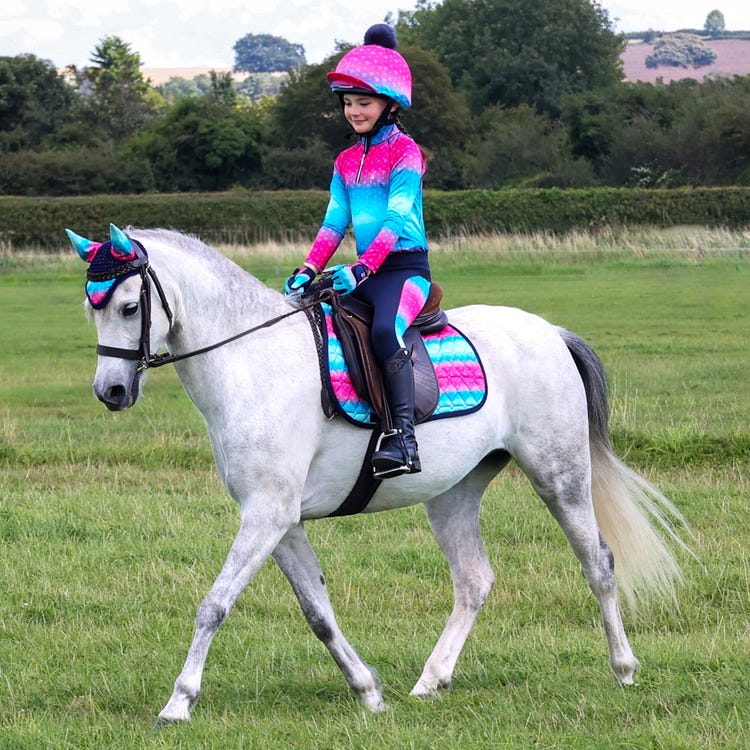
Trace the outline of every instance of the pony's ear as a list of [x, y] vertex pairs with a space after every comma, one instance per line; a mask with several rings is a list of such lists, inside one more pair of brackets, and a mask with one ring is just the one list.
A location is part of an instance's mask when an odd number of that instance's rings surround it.
[[111, 222], [110, 227], [110, 238], [112, 246], [112, 253], [114, 257], [123, 259], [130, 258], [133, 254], [133, 246], [131, 241], [124, 232]]
[[98, 249], [101, 245], [101, 243], [97, 243], [87, 239], [66, 228], [66, 232], [72, 244], [82, 259], [86, 262], [91, 262]]

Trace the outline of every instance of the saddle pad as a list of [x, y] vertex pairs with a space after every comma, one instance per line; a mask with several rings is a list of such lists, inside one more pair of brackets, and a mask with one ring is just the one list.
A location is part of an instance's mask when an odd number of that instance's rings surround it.
[[[486, 400], [487, 390], [484, 368], [472, 343], [455, 327], [448, 325], [441, 331], [423, 336], [427, 352], [433, 364], [439, 388], [438, 404], [432, 414], [423, 421], [469, 414], [481, 408]], [[351, 381], [341, 344], [334, 329], [331, 306], [323, 302], [320, 306], [323, 313], [323, 348], [325, 385], [331, 401], [337, 411], [354, 424], [364, 427], [372, 427], [376, 422], [376, 416], [368, 401], [361, 397]]]

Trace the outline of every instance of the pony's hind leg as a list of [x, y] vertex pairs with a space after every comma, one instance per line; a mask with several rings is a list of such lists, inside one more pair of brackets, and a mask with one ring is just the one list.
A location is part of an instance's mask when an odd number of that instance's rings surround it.
[[570, 445], [565, 453], [568, 460], [565, 468], [561, 468], [561, 462], [552, 461], [549, 452], [540, 458], [534, 468], [530, 463], [528, 455], [520, 457], [519, 463], [565, 534], [581, 566], [582, 573], [598, 601], [604, 628], [608, 642], [611, 667], [617, 679], [624, 684], [631, 684], [638, 665], [627, 638], [622, 621], [614, 572], [614, 559], [609, 547], [600, 533], [594, 510], [591, 489], [588, 444], [575, 454]]
[[316, 555], [308, 541], [303, 525], [299, 524], [288, 531], [273, 553], [273, 557], [291, 584], [310, 627], [327, 648], [340, 668], [352, 690], [358, 695], [363, 705], [374, 712], [384, 711], [387, 707], [383, 699], [379, 682], [373, 672], [361, 659], [342, 634], [337, 624], [327, 591], [324, 575]]
[[453, 488], [425, 504], [432, 531], [450, 567], [454, 590], [454, 608], [411, 694], [422, 699], [438, 695], [440, 691], [449, 688], [455, 666], [470, 632], [493, 586], [495, 577], [486, 554], [479, 527], [479, 511], [481, 498], [489, 482], [507, 462], [507, 455], [503, 453], [488, 458]]

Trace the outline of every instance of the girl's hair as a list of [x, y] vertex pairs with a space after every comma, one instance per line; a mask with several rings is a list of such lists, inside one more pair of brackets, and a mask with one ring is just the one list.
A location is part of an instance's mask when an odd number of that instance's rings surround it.
[[426, 164], [430, 162], [434, 157], [434, 153], [416, 141], [413, 136], [409, 133], [401, 122], [399, 117], [400, 109], [397, 109], [393, 114], [392, 121], [400, 131], [415, 142], [419, 149]]

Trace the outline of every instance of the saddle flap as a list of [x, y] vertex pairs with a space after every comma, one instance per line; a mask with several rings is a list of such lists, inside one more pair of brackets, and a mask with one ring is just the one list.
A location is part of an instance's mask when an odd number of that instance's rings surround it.
[[440, 389], [433, 363], [428, 353], [423, 339], [418, 330], [411, 326], [407, 331], [404, 338], [407, 349], [410, 351], [413, 367], [415, 386], [415, 423], [420, 423], [428, 419], [435, 411], [439, 402]]
[[[348, 311], [334, 308], [332, 323], [339, 339], [348, 368], [353, 387], [362, 398], [368, 401], [382, 422], [384, 421], [386, 402], [382, 374], [372, 351], [369, 328], [363, 321]], [[429, 356], [419, 331], [410, 326], [405, 335], [404, 342], [411, 355], [415, 385], [415, 422], [419, 423], [430, 417], [437, 407], [439, 399], [439, 387], [433, 364]]]
[[381, 417], [384, 413], [384, 395], [382, 375], [372, 353], [369, 328], [365, 321], [338, 305], [334, 305], [332, 323], [339, 338], [353, 387], [362, 398], [370, 402], [375, 412]]

